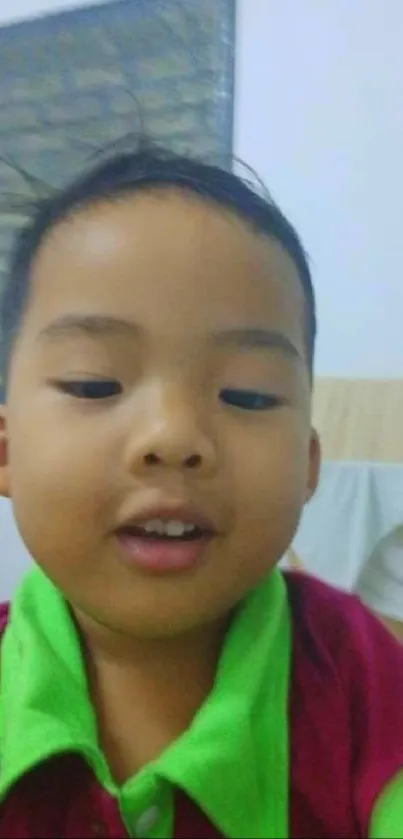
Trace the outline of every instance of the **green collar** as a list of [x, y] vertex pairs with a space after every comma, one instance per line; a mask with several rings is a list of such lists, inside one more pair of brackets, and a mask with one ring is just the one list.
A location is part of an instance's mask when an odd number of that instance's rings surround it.
[[[96, 719], [90, 700], [78, 636], [64, 598], [39, 569], [33, 569], [25, 579], [12, 604], [11, 619], [3, 639], [1, 651], [0, 740], [1, 759], [0, 798], [26, 772], [53, 755], [66, 751], [79, 752], [89, 761], [102, 785], [119, 798], [123, 814], [133, 810], [136, 796], [148, 780], [165, 782], [184, 789], [226, 837], [288, 837], [288, 730], [287, 713], [290, 659], [290, 623], [284, 579], [277, 571], [252, 593], [242, 607], [228, 635], [218, 667], [215, 687], [187, 732], [157, 760], [118, 790], [113, 781], [97, 740]], [[169, 824], [168, 811], [172, 804], [167, 800], [165, 825]], [[168, 834], [153, 832], [153, 836]]]

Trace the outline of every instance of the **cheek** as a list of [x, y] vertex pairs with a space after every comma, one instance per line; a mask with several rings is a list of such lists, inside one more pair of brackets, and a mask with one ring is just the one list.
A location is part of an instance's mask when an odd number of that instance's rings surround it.
[[269, 539], [278, 537], [286, 540], [285, 549], [293, 537], [305, 499], [309, 465], [309, 429], [301, 426], [291, 418], [290, 422], [276, 425], [250, 437], [249, 441], [244, 440], [243, 445], [239, 443], [233, 469], [233, 482], [239, 526], [246, 530], [252, 530], [256, 538]]
[[28, 551], [45, 571], [63, 590], [71, 574], [75, 576], [80, 573], [83, 557], [92, 557], [100, 540], [99, 522], [109, 521], [103, 513], [105, 506], [104, 491], [99, 472], [99, 464], [89, 450], [82, 454], [71, 445], [64, 445], [63, 434], [57, 443], [49, 438], [37, 447], [35, 452], [24, 445], [25, 452], [15, 440], [15, 459], [12, 445], [10, 458], [11, 466], [13, 507], [17, 524]]
[[17, 520], [27, 542], [37, 534], [49, 541], [78, 538], [80, 532], [84, 534], [92, 531], [92, 525], [105, 501], [105, 474], [112, 480], [110, 465], [111, 461], [105, 441], [95, 436], [78, 434], [70, 423], [41, 423], [39, 417], [32, 417], [32, 422], [17, 420], [11, 424], [9, 451], [12, 496]]
[[283, 419], [280, 412], [262, 427], [248, 430], [231, 441], [232, 467], [240, 487], [252, 495], [265, 489], [270, 494], [276, 487], [291, 495], [301, 493], [301, 486], [305, 487], [308, 474], [309, 458], [310, 428], [308, 423], [302, 420], [296, 413], [291, 413]]

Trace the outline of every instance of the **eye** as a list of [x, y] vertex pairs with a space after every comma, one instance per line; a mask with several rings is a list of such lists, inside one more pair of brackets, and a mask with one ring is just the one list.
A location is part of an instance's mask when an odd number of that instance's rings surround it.
[[122, 386], [117, 380], [111, 379], [94, 379], [92, 380], [66, 380], [57, 383], [58, 389], [74, 398], [86, 400], [103, 400], [111, 398], [118, 395], [122, 392]]
[[233, 389], [223, 389], [220, 393], [220, 398], [224, 403], [236, 408], [247, 411], [263, 411], [273, 409], [279, 407], [282, 403], [281, 399], [277, 396], [254, 391]]

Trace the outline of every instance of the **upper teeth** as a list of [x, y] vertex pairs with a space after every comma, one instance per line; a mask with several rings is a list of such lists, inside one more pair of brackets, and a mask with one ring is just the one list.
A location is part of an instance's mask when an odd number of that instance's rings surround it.
[[196, 528], [194, 524], [182, 522], [178, 520], [163, 521], [160, 519], [154, 519], [145, 522], [140, 525], [141, 529], [148, 533], [155, 533], [159, 535], [166, 535], [170, 537], [179, 537], [187, 533], [193, 532]]

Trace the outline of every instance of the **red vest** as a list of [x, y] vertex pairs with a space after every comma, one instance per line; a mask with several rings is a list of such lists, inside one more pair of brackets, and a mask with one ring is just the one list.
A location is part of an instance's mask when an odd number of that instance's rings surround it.
[[[333, 837], [366, 837], [373, 807], [378, 795], [403, 766], [403, 649], [357, 601], [303, 575], [289, 574], [287, 582], [293, 620], [293, 653], [290, 692], [290, 835], [295, 839]], [[122, 839], [128, 836], [115, 801], [99, 784], [80, 756], [62, 755], [34, 769], [16, 784], [0, 807], [0, 839], [89, 839]], [[221, 835], [185, 795], [177, 793], [174, 839], [212, 839]], [[9, 608], [5, 605], [0, 608], [0, 633], [5, 630]]]

